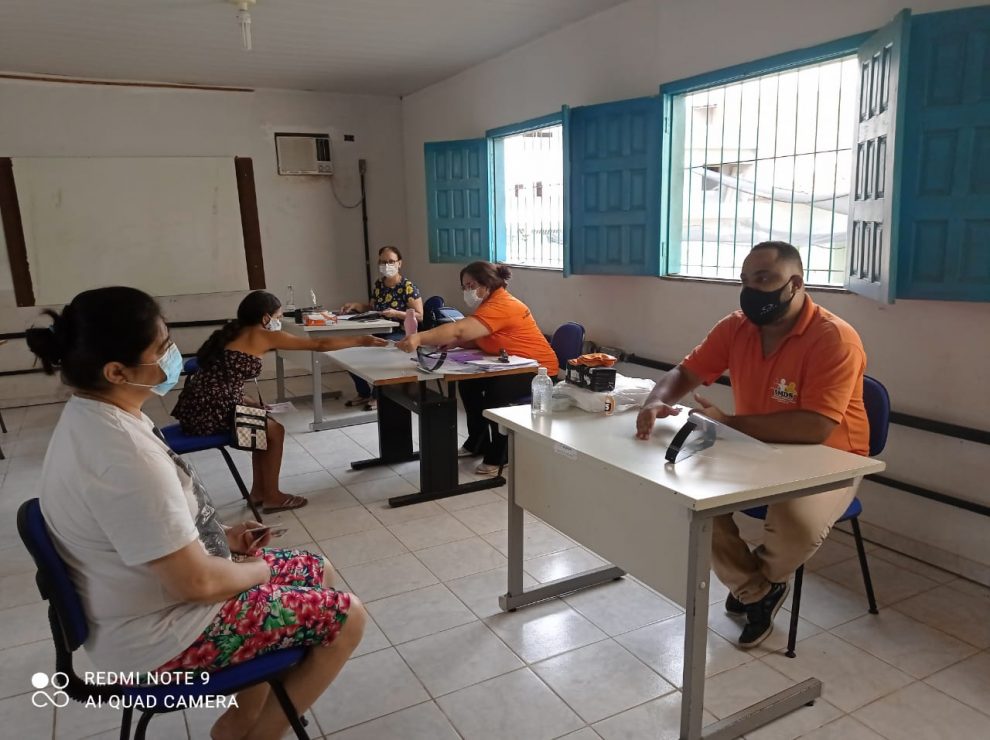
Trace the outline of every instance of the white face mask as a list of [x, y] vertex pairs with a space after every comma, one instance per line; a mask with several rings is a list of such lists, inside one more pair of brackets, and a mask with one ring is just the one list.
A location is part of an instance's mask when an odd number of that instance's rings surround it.
[[469, 308], [473, 309], [480, 305], [484, 299], [477, 295], [477, 289], [464, 289], [463, 294], [464, 302]]
[[270, 331], [275, 332], [281, 331], [282, 327], [282, 323], [280, 319], [276, 318], [271, 318], [265, 328]]
[[382, 276], [389, 278], [398, 275], [399, 269], [397, 264], [379, 264], [379, 271]]

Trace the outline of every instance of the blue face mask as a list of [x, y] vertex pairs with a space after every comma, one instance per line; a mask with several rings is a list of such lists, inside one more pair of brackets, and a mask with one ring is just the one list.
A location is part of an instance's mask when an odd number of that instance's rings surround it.
[[155, 385], [127, 382], [131, 385], [149, 388], [157, 395], [164, 396], [175, 387], [179, 379], [183, 365], [182, 355], [173, 341], [169, 346], [164, 355], [155, 363], [138, 363], [138, 366], [144, 366], [157, 365], [165, 374], [165, 380]]

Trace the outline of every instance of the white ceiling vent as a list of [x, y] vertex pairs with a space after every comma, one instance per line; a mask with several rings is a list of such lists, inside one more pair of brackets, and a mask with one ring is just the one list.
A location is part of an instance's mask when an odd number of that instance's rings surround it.
[[331, 145], [329, 134], [320, 134], [275, 133], [275, 138], [278, 168], [278, 175], [333, 175], [333, 169]]

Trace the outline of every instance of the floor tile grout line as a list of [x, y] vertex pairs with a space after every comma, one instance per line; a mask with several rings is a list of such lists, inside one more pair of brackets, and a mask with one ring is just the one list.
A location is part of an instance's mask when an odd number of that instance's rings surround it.
[[[943, 669], [922, 679], [919, 679], [919, 682], [947, 697], [976, 711], [980, 714], [990, 718], [990, 710], [984, 710], [969, 703], [962, 698], [953, 696], [939, 687], [929, 683], [929, 679], [941, 672], [957, 665], [976, 656], [971, 655], [967, 658]], [[981, 655], [979, 653], [974, 655]]]

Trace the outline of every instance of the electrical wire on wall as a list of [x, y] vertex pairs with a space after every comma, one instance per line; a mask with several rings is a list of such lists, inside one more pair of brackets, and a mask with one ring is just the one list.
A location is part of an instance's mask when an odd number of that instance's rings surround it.
[[[346, 209], [353, 209], [361, 206], [364, 201], [364, 196], [363, 191], [359, 200], [352, 204], [348, 204], [343, 202], [336, 191], [335, 184], [335, 177], [330, 178], [331, 189], [335, 200], [340, 206]], [[363, 179], [363, 172], [362, 177]]]

